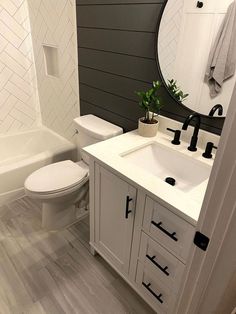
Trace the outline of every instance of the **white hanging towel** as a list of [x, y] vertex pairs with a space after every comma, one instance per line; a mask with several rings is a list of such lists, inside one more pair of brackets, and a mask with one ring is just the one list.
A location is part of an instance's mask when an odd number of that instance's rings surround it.
[[226, 15], [220, 28], [218, 33], [214, 44], [211, 50], [208, 61], [206, 73], [206, 78], [208, 82], [210, 90], [210, 94], [212, 98], [216, 96], [220, 93], [224, 81], [228, 79], [234, 75], [236, 66], [236, 2], [234, 1], [228, 8]]

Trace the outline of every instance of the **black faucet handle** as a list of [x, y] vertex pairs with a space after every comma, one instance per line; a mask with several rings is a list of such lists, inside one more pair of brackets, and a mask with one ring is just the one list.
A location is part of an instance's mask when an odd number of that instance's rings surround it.
[[212, 151], [213, 149], [217, 149], [216, 145], [215, 147], [214, 144], [212, 142], [208, 142], [206, 146], [205, 152], [201, 155], [205, 158], [210, 159], [212, 158]]
[[174, 130], [170, 128], [167, 128], [167, 130], [173, 132], [174, 134], [174, 139], [170, 142], [174, 145], [179, 145], [181, 143], [180, 140], [181, 131], [179, 130]]

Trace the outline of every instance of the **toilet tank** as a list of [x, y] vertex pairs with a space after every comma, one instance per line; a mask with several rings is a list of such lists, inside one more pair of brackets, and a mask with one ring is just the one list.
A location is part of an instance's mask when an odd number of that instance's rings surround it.
[[91, 114], [85, 115], [74, 119], [75, 128], [77, 132], [76, 133], [76, 142], [78, 149], [79, 160], [81, 156], [83, 160], [88, 164], [89, 162], [87, 155], [81, 150], [82, 148], [99, 142], [119, 135], [123, 133], [123, 129], [113, 124], [95, 116]]

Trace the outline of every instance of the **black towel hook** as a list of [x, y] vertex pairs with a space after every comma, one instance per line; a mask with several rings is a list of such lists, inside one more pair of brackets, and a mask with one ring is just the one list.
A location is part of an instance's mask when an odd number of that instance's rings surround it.
[[202, 1], [197, 1], [197, 8], [202, 8], [204, 4]]

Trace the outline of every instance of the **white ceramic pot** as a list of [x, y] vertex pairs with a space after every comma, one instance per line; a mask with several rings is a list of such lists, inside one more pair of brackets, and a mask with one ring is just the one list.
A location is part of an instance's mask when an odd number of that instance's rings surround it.
[[145, 118], [141, 118], [140, 120], [139, 118], [138, 131], [139, 135], [145, 137], [154, 137], [157, 133], [159, 125], [159, 123], [156, 119], [157, 123], [149, 124], [143, 122], [141, 121]]

